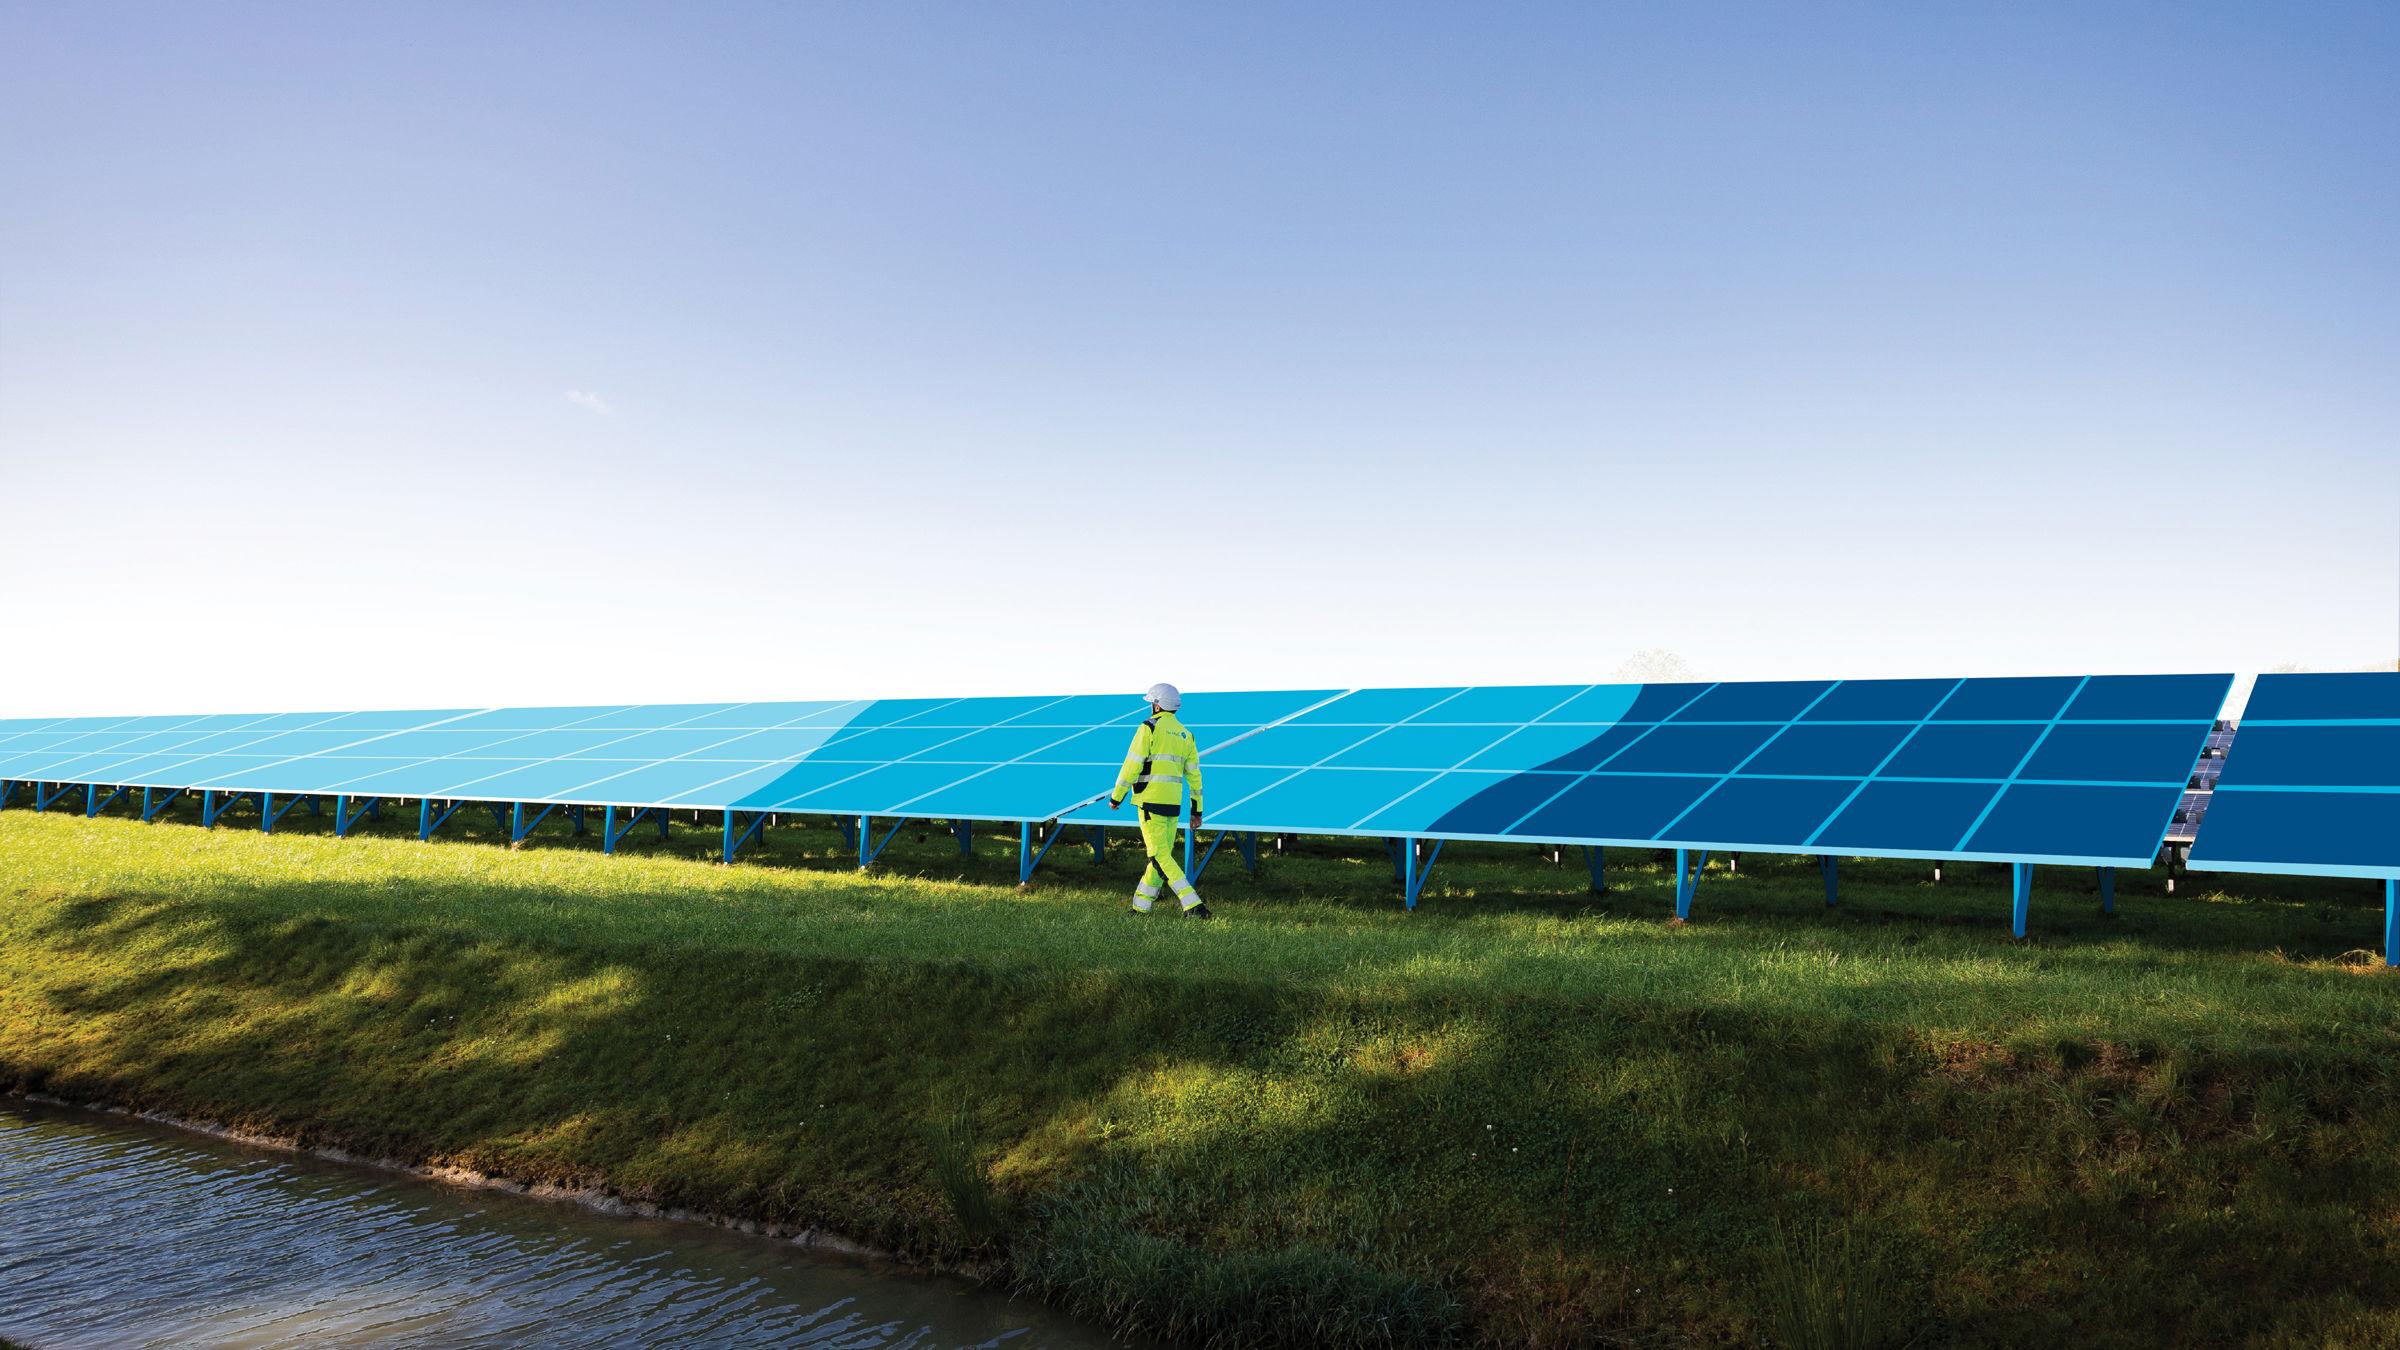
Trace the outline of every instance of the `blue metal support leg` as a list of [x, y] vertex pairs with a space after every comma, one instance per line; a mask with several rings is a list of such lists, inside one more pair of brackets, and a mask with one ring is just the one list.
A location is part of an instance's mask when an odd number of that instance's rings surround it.
[[847, 816], [838, 818], [838, 823], [844, 849], [850, 849], [858, 847], [857, 821]]
[[1092, 825], [1085, 828], [1096, 863], [1105, 863], [1106, 839], [1103, 827]]
[[2386, 912], [2384, 938], [2384, 955], [2386, 967], [2400, 966], [2400, 878], [2386, 879]]
[[2097, 870], [2102, 912], [2113, 915], [2115, 908], [2115, 867], [2101, 867]]
[[495, 829], [504, 832], [511, 830], [511, 815], [499, 802], [487, 803], [487, 808], [493, 817]]
[[295, 795], [279, 812], [274, 806], [274, 793], [262, 792], [259, 797], [262, 816], [261, 828], [263, 833], [271, 833], [276, 825], [296, 807], [310, 799], [310, 794]]
[[1826, 905], [1830, 908], [1838, 905], [1838, 858], [1834, 855], [1821, 855], [1821, 865], [1825, 889]]
[[1054, 824], [1046, 831], [1044, 841], [1038, 851], [1033, 849], [1033, 822], [1021, 822], [1019, 843], [1020, 887], [1028, 887], [1035, 870], [1065, 833]]
[[249, 794], [238, 792], [220, 792], [209, 790], [203, 793], [202, 822], [203, 828], [211, 828], [228, 811]]
[[578, 837], [585, 836], [588, 832], [586, 821], [586, 808], [579, 804], [570, 807], [570, 816], [572, 823], [572, 834]]
[[1257, 875], [1259, 864], [1259, 843], [1258, 836], [1254, 831], [1236, 836], [1236, 844], [1243, 858], [1247, 872], [1253, 876]]
[[512, 848], [521, 846], [533, 830], [559, 807], [555, 803], [544, 806], [530, 821], [525, 818], [525, 802], [516, 802], [511, 804], [509, 828]]
[[1413, 911], [1426, 880], [1441, 851], [1444, 841], [1435, 841], [1432, 850], [1420, 861], [1417, 854], [1417, 840], [1404, 838], [1400, 844], [1404, 867], [1403, 880], [1404, 908]]
[[164, 796], [154, 799], [154, 789], [145, 787], [143, 793], [142, 819], [144, 823], [151, 823], [188, 790], [179, 788], [166, 791]]
[[1188, 880], [1196, 886], [1200, 883], [1211, 861], [1233, 832], [1221, 831], [1208, 848], [1200, 854], [1196, 865], [1191, 861], [1188, 849], [1185, 869]]
[[952, 828], [955, 835], [960, 856], [965, 857], [973, 857], [973, 821], [961, 819], [952, 821]]
[[860, 870], [867, 870], [909, 822], [905, 817], [896, 819], [890, 829], [879, 842], [874, 841], [870, 816], [860, 816], [859, 823]]
[[2014, 937], [2021, 939], [2026, 937], [2029, 913], [2033, 871], [2033, 864], [2019, 862], [2010, 864], [2012, 871], [2012, 932]]
[[633, 809], [620, 830], [616, 823], [618, 807], [610, 806], [604, 809], [603, 826], [603, 852], [612, 855], [618, 844], [647, 817], [655, 817], [662, 838], [666, 837], [668, 813], [664, 807]]
[[419, 837], [421, 841], [428, 840], [465, 804], [454, 800], [438, 812], [433, 809], [430, 799], [420, 799]]
[[347, 794], [337, 794], [335, 800], [335, 822], [337, 839], [344, 837], [362, 821], [370, 817], [379, 801], [379, 797], [367, 797], [365, 805], [354, 811], [349, 808], [350, 798]]
[[95, 784], [88, 787], [86, 809], [87, 818], [95, 817], [105, 811], [117, 801], [127, 795], [128, 788], [117, 785], [105, 800], [99, 796], [100, 786]]
[[56, 784], [56, 790], [46, 794], [42, 792], [39, 782], [35, 784], [36, 811], [45, 811], [62, 799], [81, 784], [71, 783]]
[[1606, 879], [1604, 850], [1597, 846], [1588, 846], [1584, 849], [1590, 878], [1590, 894], [1603, 895], [1609, 893]]
[[741, 847], [762, 835], [769, 816], [765, 812], [753, 813], [746, 827], [738, 824], [742, 813], [728, 809], [724, 814], [724, 839], [722, 860], [730, 865]]
[[1708, 855], [1705, 851], [1697, 853], [1696, 861], [1689, 850], [1677, 849], [1675, 853], [1677, 876], [1675, 917], [1677, 921], [1688, 921], [1691, 903], [1699, 875], [1705, 869]]
[[9, 801], [12, 800], [18, 786], [17, 780], [0, 779], [0, 808], [5, 808]]

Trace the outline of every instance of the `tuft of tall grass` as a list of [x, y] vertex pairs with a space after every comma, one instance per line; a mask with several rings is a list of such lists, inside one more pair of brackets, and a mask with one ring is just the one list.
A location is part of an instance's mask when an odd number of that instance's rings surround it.
[[1834, 1225], [1821, 1220], [1806, 1223], [1776, 1222], [1763, 1256], [1759, 1286], [1768, 1341], [1779, 1350], [1878, 1350], [1899, 1341], [1894, 1292], [1848, 1224]]
[[985, 1246], [1000, 1238], [1004, 1227], [1004, 1209], [988, 1173], [979, 1160], [979, 1146], [971, 1108], [963, 1099], [954, 1099], [938, 1107], [925, 1132], [933, 1177], [964, 1237], [975, 1246]]

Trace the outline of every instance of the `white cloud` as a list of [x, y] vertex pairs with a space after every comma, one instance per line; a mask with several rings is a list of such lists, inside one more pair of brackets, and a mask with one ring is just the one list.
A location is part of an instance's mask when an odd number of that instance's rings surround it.
[[564, 392], [564, 397], [567, 401], [601, 416], [613, 417], [616, 413], [614, 406], [601, 396], [593, 392], [571, 389]]

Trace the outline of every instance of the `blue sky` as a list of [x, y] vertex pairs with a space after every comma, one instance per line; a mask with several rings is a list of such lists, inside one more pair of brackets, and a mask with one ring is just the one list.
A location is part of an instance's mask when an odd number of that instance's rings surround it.
[[2400, 14], [2393, 6], [964, 6], [0, 6], [0, 534], [15, 565], [0, 598], [0, 714], [1104, 689], [1591, 680], [1657, 648], [1716, 678], [2366, 666], [2400, 651]]

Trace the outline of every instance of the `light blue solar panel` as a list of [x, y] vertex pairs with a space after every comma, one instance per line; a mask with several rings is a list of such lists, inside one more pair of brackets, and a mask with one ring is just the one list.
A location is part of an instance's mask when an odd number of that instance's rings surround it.
[[1147, 705], [1138, 697], [1131, 695], [1078, 695], [1046, 703], [1042, 706], [1011, 717], [994, 719], [991, 725], [1084, 728], [1120, 723], [1129, 727], [1147, 714]]
[[[640, 766], [593, 760], [544, 760], [540, 761], [458, 761], [451, 764], [446, 775], [451, 781], [426, 793], [432, 796], [462, 796], [516, 801], [576, 800], [575, 790]], [[710, 766], [718, 777], [727, 772], [725, 766]]]
[[[1009, 726], [962, 732], [910, 757], [917, 760], [968, 765], [1002, 763], [1015, 760], [1072, 737], [1074, 733], [1055, 727]], [[1128, 732], [1120, 734], [1120, 738], [1130, 737]]]
[[[1460, 770], [1436, 775], [1359, 821], [1357, 827], [1371, 834], [1412, 835], [1441, 832], [1438, 827], [1464, 804], [1489, 791], [1516, 775]], [[1450, 828], [1447, 833], [1470, 834], [1475, 832]]]
[[[951, 782], [922, 795], [892, 804], [892, 811], [950, 819], [1046, 820], [1092, 796], [1094, 777], [1087, 766], [1059, 764], [1008, 764]], [[1028, 812], [1026, 803], [1047, 803]]]
[[1589, 686], [1491, 686], [1471, 688], [1424, 710], [1411, 720], [1420, 723], [1493, 725], [1511, 727], [1535, 720], [1582, 694]]
[[1453, 687], [1418, 689], [1370, 689], [1353, 691], [1295, 716], [1292, 724], [1303, 726], [1328, 724], [1378, 726], [1435, 713], [1440, 705], [1463, 690]]
[[1334, 690], [1290, 690], [1282, 691], [1243, 691], [1188, 694], [1178, 716], [1188, 727], [1217, 729], [1258, 727], [1293, 716], [1342, 692]]
[[501, 708], [472, 714], [444, 724], [443, 729], [457, 731], [541, 730], [588, 724], [594, 718], [633, 710], [623, 706], [548, 707]]
[[730, 717], [735, 725], [750, 727], [769, 725], [773, 723], [746, 720], [742, 714], [743, 704], [661, 704], [634, 706], [616, 710], [589, 709], [584, 717], [568, 722], [552, 723], [553, 727], [571, 726], [580, 730], [614, 730], [626, 732], [672, 728], [691, 724], [703, 718]]
[[660, 805], [718, 807], [742, 799], [780, 777], [786, 766], [777, 763], [751, 764], [728, 762], [679, 761], [644, 767], [620, 778], [602, 780], [581, 790], [595, 803], [616, 800], [619, 793], [632, 795], [631, 805]]
[[1312, 726], [1293, 723], [1262, 730], [1212, 754], [1206, 742], [1200, 744], [1203, 766], [1219, 762], [1230, 765], [1300, 768], [1324, 761], [1375, 735], [1377, 728], [1358, 726]]
[[2400, 672], [2337, 674], [2272, 674], [2260, 676], [2232, 742], [2188, 860], [2195, 869], [2382, 878], [2400, 877], [2400, 737]]
[[945, 727], [959, 729], [983, 728], [1014, 720], [1026, 720], [1036, 717], [1044, 710], [1063, 701], [1062, 696], [969, 697], [948, 701], [897, 723], [909, 727]]
[[1477, 770], [1591, 769], [1648, 727], [1612, 728], [1579, 724], [1539, 724], [1515, 729], [1489, 747], [1465, 758], [1459, 767]]
[[423, 727], [470, 715], [477, 710], [465, 709], [425, 711], [367, 711], [346, 713], [335, 716], [322, 725], [327, 729], [358, 730], [363, 733]]
[[1394, 801], [1440, 775], [1435, 772], [1328, 768], [1295, 775], [1248, 797], [1228, 803], [1226, 812], [1231, 818], [1273, 820], [1278, 830], [1290, 832], [1347, 832]]
[[893, 762], [922, 754], [970, 734], [960, 729], [945, 727], [885, 727], [877, 726], [849, 730], [828, 740], [812, 757], [819, 759], [869, 763]]
[[733, 731], [778, 727], [821, 720], [841, 708], [859, 704], [818, 701], [814, 702], [764, 702], [743, 704], [673, 720], [664, 724], [676, 727]]
[[963, 779], [974, 770], [951, 764], [897, 763], [867, 767], [856, 776], [792, 798], [781, 809], [867, 815], [891, 813], [901, 804]]
[[[1398, 768], [1448, 767], [1468, 761], [1503, 738], [1510, 728], [1405, 724], [1387, 729], [1340, 751], [1326, 761], [1331, 767]], [[1242, 756], [1248, 743], [1232, 747], [1227, 753], [1230, 759]], [[1261, 733], [1259, 739], [1277, 733]]]
[[1130, 746], [1131, 730], [1127, 727], [1102, 727], [1073, 734], [1057, 743], [1033, 751], [1022, 757], [1029, 762], [1115, 767], [1121, 763]]

